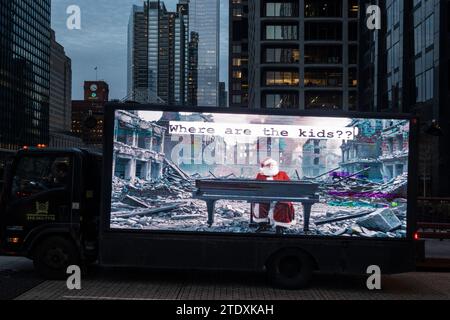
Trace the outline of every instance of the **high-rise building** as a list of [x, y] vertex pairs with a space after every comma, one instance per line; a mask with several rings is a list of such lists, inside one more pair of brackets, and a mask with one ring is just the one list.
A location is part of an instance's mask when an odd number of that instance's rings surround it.
[[248, 107], [248, 24], [248, 0], [243, 0], [241, 1], [230, 1], [229, 13], [229, 99], [229, 105], [233, 107]]
[[278, 1], [268, 0], [259, 1], [239, 1], [232, 4], [230, 8], [230, 105], [258, 108], [330, 109], [335, 110], [355, 110], [357, 103], [358, 46], [358, 0], [282, 0]]
[[199, 40], [198, 33], [194, 32], [191, 32], [188, 53], [188, 78], [187, 76], [188, 82], [188, 106], [198, 106], [197, 100], [198, 80], [198, 48]]
[[72, 91], [72, 75], [71, 60], [65, 53], [64, 47], [56, 41], [55, 33], [52, 29], [51, 34], [50, 69], [50, 103], [49, 124], [50, 132], [71, 132], [71, 113]]
[[[419, 115], [422, 129], [419, 135], [419, 194], [423, 196], [448, 196], [450, 192], [450, 171], [447, 164], [450, 160], [449, 140], [450, 128], [450, 111], [447, 104], [450, 99], [450, 73], [449, 68], [450, 52], [449, 25], [450, 5], [448, 0], [394, 0], [374, 1], [364, 0], [362, 7], [373, 4], [380, 5], [382, 15], [385, 19], [381, 30], [372, 31], [361, 25], [361, 53], [359, 97], [361, 97], [360, 110], [376, 112], [410, 113]], [[365, 9], [360, 14], [365, 15]]]
[[220, 42], [220, 0], [189, 0], [189, 15], [190, 31], [196, 32], [199, 38], [198, 47], [198, 83], [197, 102], [199, 106], [218, 106], [219, 100], [219, 64]]
[[51, 41], [50, 24], [51, 0], [34, 1], [28, 0], [9, 0], [0, 2], [0, 125], [0, 149], [16, 149], [26, 145], [49, 144], [49, 100], [50, 78], [50, 45]]
[[133, 6], [128, 28], [128, 93], [129, 99], [141, 102], [148, 102], [181, 105], [186, 105], [188, 101], [188, 90], [189, 56], [189, 1], [181, 0], [177, 5], [176, 12], [169, 12], [162, 1], [152, 1], [146, 0], [143, 6]]
[[136, 101], [148, 99], [149, 93], [148, 46], [147, 23], [147, 18], [143, 8], [135, 5], [133, 5], [128, 27], [128, 67], [127, 78], [128, 90], [127, 90], [130, 99]]

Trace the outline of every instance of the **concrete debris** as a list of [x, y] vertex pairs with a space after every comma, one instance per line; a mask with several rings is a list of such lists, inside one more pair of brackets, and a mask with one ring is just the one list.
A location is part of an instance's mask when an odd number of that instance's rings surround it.
[[130, 212], [115, 212], [113, 216], [114, 217], [122, 218], [127, 217], [140, 216], [154, 214], [171, 211], [178, 208], [181, 205], [177, 204], [174, 204], [176, 205], [171, 205], [162, 207], [149, 209], [137, 210]]
[[171, 219], [176, 220], [193, 219], [200, 218], [204, 218], [204, 215], [198, 214], [190, 214], [192, 215], [187, 214], [183, 214], [181, 215], [173, 215], [172, 214]]
[[123, 203], [131, 205], [137, 207], [150, 208], [150, 206], [146, 203], [142, 201], [135, 197], [129, 195], [125, 195], [124, 199], [122, 201]]
[[316, 225], [321, 225], [333, 222], [335, 222], [352, 219], [359, 218], [368, 215], [374, 211], [366, 210], [364, 210], [358, 213], [345, 215], [338, 214], [340, 215], [334, 217], [320, 220], [315, 222]]
[[390, 209], [379, 209], [365, 217], [362, 218], [357, 221], [358, 225], [366, 228], [373, 231], [377, 231], [388, 232], [392, 230], [396, 229], [402, 226], [402, 222], [397, 217]]

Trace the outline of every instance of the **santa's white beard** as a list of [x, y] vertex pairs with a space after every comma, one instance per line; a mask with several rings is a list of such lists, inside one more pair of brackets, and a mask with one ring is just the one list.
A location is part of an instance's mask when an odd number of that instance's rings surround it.
[[279, 167], [278, 166], [275, 166], [271, 167], [263, 167], [261, 168], [261, 172], [264, 176], [271, 177], [278, 175], [279, 171]]

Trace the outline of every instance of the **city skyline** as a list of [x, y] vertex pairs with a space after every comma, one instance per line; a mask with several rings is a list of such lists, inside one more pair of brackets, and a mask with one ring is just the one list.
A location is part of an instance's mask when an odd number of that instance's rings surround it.
[[[111, 86], [111, 99], [121, 99], [127, 96], [127, 44], [128, 22], [131, 9], [133, 5], [142, 5], [144, 0], [136, 0], [123, 1], [115, 0], [100, 0], [93, 3], [86, 0], [52, 0], [52, 27], [56, 33], [56, 40], [64, 46], [68, 56], [73, 60], [73, 100], [82, 99], [83, 95], [83, 81], [90, 80], [104, 80]], [[220, 24], [220, 81], [228, 82], [228, 1], [220, 0], [221, 19]], [[77, 5], [81, 8], [82, 30], [68, 30], [66, 24], [68, 16], [66, 10], [69, 5]], [[164, 2], [168, 10], [175, 11], [177, 0], [165, 0]], [[95, 67], [99, 67], [97, 73]]]

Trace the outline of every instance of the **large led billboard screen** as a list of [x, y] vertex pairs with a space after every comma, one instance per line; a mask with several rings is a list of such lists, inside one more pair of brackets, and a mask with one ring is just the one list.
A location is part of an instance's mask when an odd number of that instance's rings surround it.
[[410, 122], [404, 119], [383, 119], [211, 113], [116, 110], [115, 114], [110, 229], [177, 232], [278, 235], [289, 236], [336, 236], [378, 238], [405, 238], [407, 231], [407, 182]]

